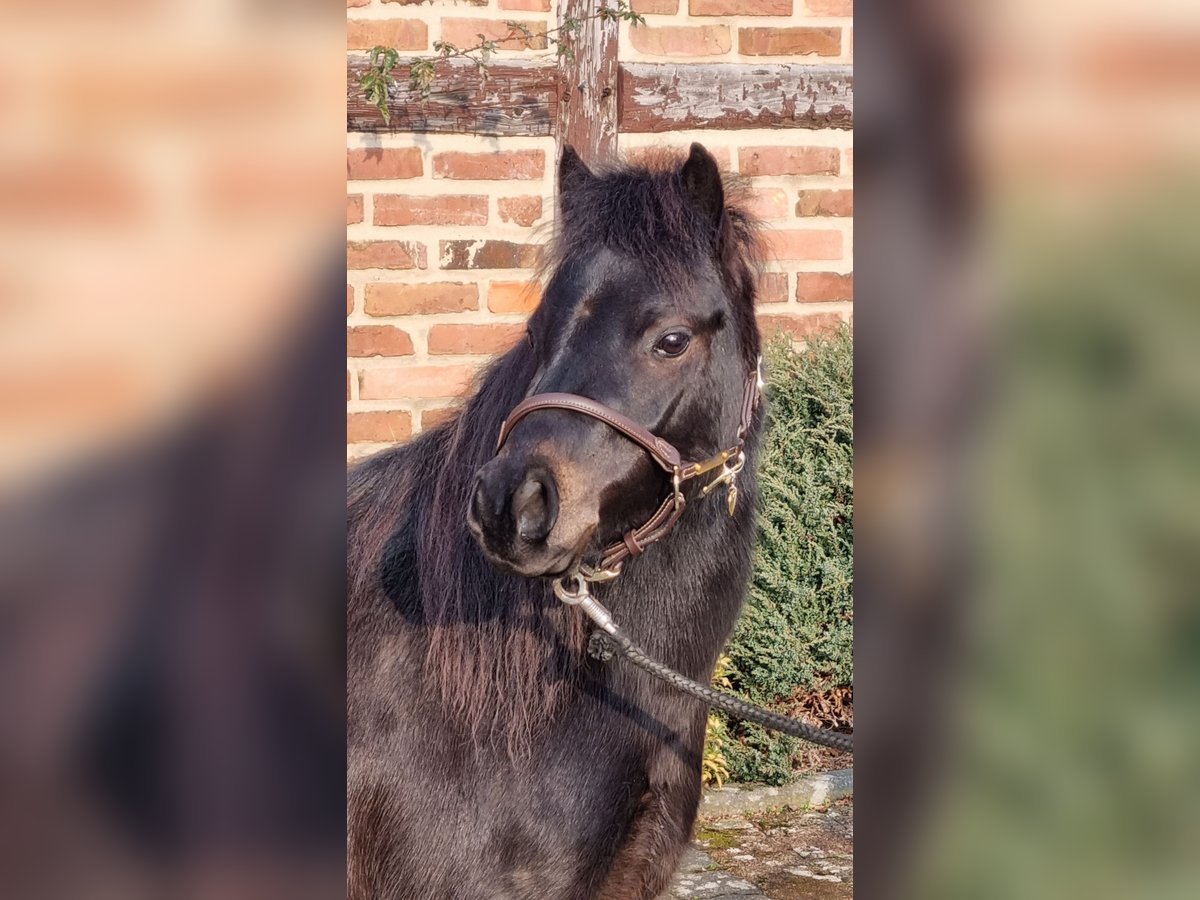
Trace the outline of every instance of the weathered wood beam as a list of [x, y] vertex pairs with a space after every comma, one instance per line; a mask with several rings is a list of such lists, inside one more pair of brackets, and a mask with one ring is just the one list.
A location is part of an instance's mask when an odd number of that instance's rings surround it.
[[628, 63], [620, 66], [619, 117], [621, 132], [661, 132], [692, 129], [804, 128], [808, 129], [853, 128], [853, 73], [850, 65], [810, 65], [788, 64], [763, 65], [728, 63], [702, 64], [660, 64]]
[[[603, 96], [606, 84], [601, 67], [589, 96], [599, 97], [600, 106], [571, 97], [569, 120], [573, 128], [583, 128], [596, 109], [604, 112], [604, 103], [615, 101], [619, 132], [664, 132], [687, 129], [799, 128], [852, 128], [853, 119], [853, 77], [850, 65], [746, 65], [734, 63], [694, 64], [627, 63], [618, 65], [617, 90]], [[563, 76], [553, 60], [490, 62], [488, 80], [482, 83], [475, 66], [466, 61], [440, 62], [431, 96], [423, 100], [408, 84], [408, 65], [397, 66], [391, 103], [392, 125], [385, 125], [377, 109], [365, 102], [357, 82], [366, 58], [354, 58], [348, 63], [347, 130], [369, 133], [395, 131], [548, 136], [556, 133]]]
[[573, 53], [559, 58], [560, 83], [556, 157], [560, 159], [564, 146], [571, 145], [586, 164], [593, 166], [609, 164], [617, 160], [618, 104], [618, 24], [616, 20], [586, 17], [595, 13], [595, 0], [565, 0], [560, 9], [559, 25], [568, 19], [582, 21], [582, 27], [572, 38]]
[[359, 76], [366, 66], [365, 57], [349, 60], [347, 83], [347, 130], [354, 132], [425, 132], [547, 136], [554, 134], [558, 113], [559, 82], [557, 69], [553, 62], [495, 61], [489, 63], [487, 81], [482, 80], [475, 65], [467, 60], [439, 61], [429, 98], [423, 98], [410, 86], [408, 65], [403, 62], [393, 70], [395, 84], [390, 93], [391, 124], [385, 124], [379, 111], [364, 99], [358, 83]]

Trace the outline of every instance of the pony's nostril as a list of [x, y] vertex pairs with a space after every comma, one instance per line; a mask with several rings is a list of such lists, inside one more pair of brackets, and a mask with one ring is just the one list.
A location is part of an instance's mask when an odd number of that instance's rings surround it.
[[504, 518], [507, 505], [506, 491], [496, 489], [496, 485], [487, 479], [481, 478], [477, 482], [472, 499], [469, 518], [480, 528], [492, 529]]
[[545, 541], [555, 526], [559, 510], [559, 495], [554, 477], [547, 468], [536, 465], [530, 468], [525, 463], [507, 459], [496, 459], [480, 470], [471, 496], [467, 517], [469, 528], [485, 545], [500, 553], [510, 553], [518, 549], [516, 544], [537, 545]]
[[469, 514], [468, 521], [477, 526], [482, 526], [485, 520], [486, 506], [486, 493], [482, 481], [477, 480], [471, 503], [469, 509]]
[[539, 542], [545, 540], [552, 529], [557, 517], [557, 496], [552, 479], [543, 474], [529, 474], [513, 495], [512, 506], [517, 532], [522, 539], [529, 542]]

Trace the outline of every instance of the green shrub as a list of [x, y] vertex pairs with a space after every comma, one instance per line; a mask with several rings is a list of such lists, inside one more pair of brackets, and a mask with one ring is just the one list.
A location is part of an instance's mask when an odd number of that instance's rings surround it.
[[[796, 351], [785, 338], [770, 343], [766, 355], [770, 419], [758, 465], [762, 497], [755, 566], [745, 608], [726, 650], [733, 663], [728, 676], [736, 693], [784, 713], [795, 713], [797, 699], [811, 691], [852, 685], [853, 462], [852, 338], [845, 327], [833, 337], [812, 340], [804, 351]], [[745, 723], [730, 721], [721, 747], [733, 781], [780, 784], [790, 780], [801, 742]]]
[[[728, 734], [725, 722], [716, 712], [710, 712], [708, 719], [702, 761], [702, 784], [710, 786], [721, 787], [730, 775], [724, 753], [724, 749], [728, 741]], [[731, 660], [724, 654], [719, 657], [710, 683], [719, 689], [730, 690], [732, 685], [728, 677]]]

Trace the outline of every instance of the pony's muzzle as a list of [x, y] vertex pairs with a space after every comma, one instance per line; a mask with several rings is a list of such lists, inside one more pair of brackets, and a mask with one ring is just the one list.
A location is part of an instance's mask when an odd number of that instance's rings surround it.
[[523, 574], [544, 574], [539, 569], [546, 561], [547, 541], [559, 517], [559, 490], [555, 477], [548, 467], [539, 465], [527, 466], [515, 459], [501, 457], [493, 460], [482, 468], [477, 476], [468, 514], [469, 526], [483, 548], [493, 560]]

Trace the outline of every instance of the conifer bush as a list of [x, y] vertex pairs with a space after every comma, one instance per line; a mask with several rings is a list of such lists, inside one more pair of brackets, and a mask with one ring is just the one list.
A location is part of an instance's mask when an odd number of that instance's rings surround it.
[[[850, 330], [845, 327], [831, 337], [812, 339], [805, 350], [797, 350], [784, 338], [769, 343], [765, 357], [768, 392], [768, 425], [759, 460], [761, 495], [759, 530], [754, 571], [745, 607], [726, 650], [732, 664], [727, 676], [737, 694], [781, 712], [796, 715], [801, 699], [811, 692], [853, 685], [853, 483], [853, 357]], [[792, 779], [801, 741], [745, 723], [729, 720], [721, 747], [732, 781], [780, 784]]]

